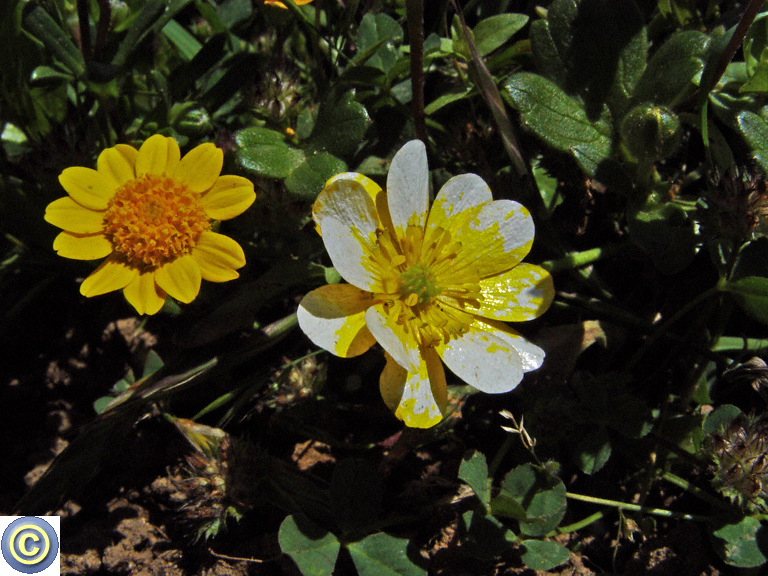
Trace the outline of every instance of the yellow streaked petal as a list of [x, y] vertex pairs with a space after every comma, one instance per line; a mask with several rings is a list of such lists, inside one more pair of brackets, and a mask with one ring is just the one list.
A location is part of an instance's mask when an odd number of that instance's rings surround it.
[[155, 276], [155, 280], [159, 287], [177, 300], [184, 303], [190, 303], [196, 298], [199, 292], [201, 283], [201, 267], [192, 255], [187, 254], [159, 268], [154, 272]]
[[370, 250], [370, 246], [376, 241], [376, 230], [379, 224], [379, 220], [375, 205], [365, 185], [358, 179], [356, 174], [346, 173], [330, 180], [318, 197], [313, 206], [313, 216], [320, 229], [326, 249], [336, 269], [345, 280], [361, 289], [371, 291], [375, 285], [377, 274], [366, 266], [368, 259], [366, 255]]
[[185, 183], [193, 191], [201, 193], [212, 188], [219, 177], [223, 164], [223, 151], [211, 143], [205, 143], [198, 146], [186, 154], [181, 160], [176, 171], [175, 179]]
[[48, 222], [66, 231], [79, 234], [93, 234], [101, 232], [103, 228], [103, 219], [104, 213], [85, 208], [76, 202], [71, 197], [67, 196], [58, 199], [50, 203], [46, 208], [44, 219]]
[[287, 9], [287, 6], [282, 2], [278, 0], [264, 0], [264, 4], [273, 6], [288, 10]]
[[202, 278], [209, 281], [218, 282], [223, 282], [235, 279], [240, 275], [235, 271], [245, 265], [245, 256], [241, 246], [234, 240], [226, 236], [206, 230], [201, 235], [191, 253], [200, 266]]
[[212, 188], [200, 198], [200, 204], [210, 218], [218, 220], [226, 220], [242, 214], [254, 201], [256, 197], [253, 183], [245, 178], [233, 175], [226, 175], [218, 178]]
[[481, 279], [507, 271], [517, 265], [530, 250], [534, 236], [534, 226], [533, 221], [527, 209], [518, 203], [510, 200], [500, 200], [485, 203], [466, 210], [443, 222], [453, 243], [458, 243], [460, 249], [456, 255], [442, 262], [442, 268], [435, 266], [431, 270], [440, 276], [445, 286], [454, 283], [452, 276], [459, 277], [466, 274], [468, 270]]
[[165, 175], [173, 178], [179, 164], [180, 156], [179, 146], [173, 138], [157, 134], [147, 139], [142, 145], [138, 151], [135, 162], [135, 172], [136, 176], [141, 176], [147, 174]]
[[430, 209], [427, 224], [427, 230], [429, 231], [439, 227], [447, 230], [449, 226], [448, 221], [467, 209], [476, 207], [493, 200], [490, 188], [480, 176], [470, 173], [456, 176], [448, 180], [442, 187]]
[[97, 269], [82, 282], [80, 289], [81, 294], [87, 297], [91, 297], [122, 289], [126, 287], [138, 274], [137, 270], [129, 267], [115, 259], [109, 258], [102, 263]]
[[106, 209], [108, 201], [112, 198], [117, 188], [113, 180], [93, 169], [82, 167], [70, 167], [63, 170], [58, 179], [65, 191], [77, 202], [86, 208], [94, 210], [102, 210]]
[[297, 311], [298, 322], [301, 328], [314, 343], [338, 356], [345, 357], [357, 356], [368, 350], [376, 341], [365, 324], [365, 311], [371, 304], [371, 295], [349, 284], [334, 284], [321, 287], [307, 294], [302, 300]]
[[423, 348], [418, 373], [408, 373], [406, 381], [404, 385], [401, 400], [394, 414], [408, 426], [416, 428], [429, 428], [440, 422], [447, 403], [447, 389], [443, 367], [437, 354], [433, 348]]
[[500, 321], [519, 322], [530, 320], [538, 317], [548, 309], [554, 298], [555, 290], [551, 275], [544, 269], [531, 264], [521, 263], [511, 270], [496, 276], [492, 276], [480, 281], [482, 297], [480, 309], [473, 311], [475, 314]]
[[138, 152], [132, 147], [124, 144], [103, 150], [100, 154], [97, 160], [97, 171], [107, 177], [116, 188], [118, 188], [136, 177], [134, 168]]
[[101, 234], [74, 234], [66, 231], [60, 233], [54, 240], [53, 247], [59, 256], [72, 259], [83, 260], [92, 260], [105, 257], [112, 253], [113, 247], [111, 243]]
[[148, 273], [139, 274], [123, 289], [123, 293], [128, 302], [136, 309], [139, 314], [145, 314], [152, 315], [158, 312], [162, 307], [168, 295], [155, 283], [153, 271]]
[[396, 154], [393, 159], [387, 177], [387, 196], [389, 212], [398, 238], [404, 237], [407, 226], [412, 225], [423, 228], [427, 219], [429, 195], [429, 175], [425, 144], [419, 140], [412, 140], [404, 145]]
[[518, 385], [526, 372], [537, 369], [543, 363], [544, 351], [501, 323], [491, 321], [485, 322], [477, 319], [466, 333], [451, 339], [447, 344], [436, 346], [445, 363], [455, 374], [474, 387], [486, 393], [501, 393], [510, 391]]
[[408, 325], [397, 324], [395, 315], [387, 314], [383, 304], [377, 304], [367, 309], [365, 316], [366, 324], [378, 343], [404, 368], [412, 373], [418, 373], [420, 360], [419, 346], [415, 334], [411, 331], [407, 331]]

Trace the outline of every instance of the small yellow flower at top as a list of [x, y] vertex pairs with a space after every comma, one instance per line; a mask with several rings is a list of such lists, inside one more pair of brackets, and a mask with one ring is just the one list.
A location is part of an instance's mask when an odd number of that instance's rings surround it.
[[[264, 5], [270, 5], [278, 7], [283, 9], [287, 9], [287, 7], [284, 3], [279, 0], [264, 0]], [[292, 2], [295, 4], [300, 6], [311, 3], [314, 0], [287, 0]]]
[[80, 291], [86, 298], [121, 289], [128, 302], [141, 314], [154, 314], [159, 311], [168, 295], [187, 304], [198, 295], [202, 279], [215, 282], [224, 282], [238, 277], [237, 269], [245, 265], [245, 254], [237, 241], [211, 230], [211, 220], [227, 220], [242, 213], [256, 200], [252, 182], [240, 176], [220, 176], [223, 163], [223, 152], [210, 142], [198, 146], [181, 158], [179, 146], [173, 138], [155, 135], [145, 141], [138, 151], [129, 145], [120, 144], [102, 151], [97, 160], [97, 170], [84, 167], [67, 167], [58, 178], [68, 195], [48, 204], [44, 220], [64, 230], [54, 240], [53, 247], [60, 256], [81, 260], [107, 259], [81, 283]]
[[349, 284], [328, 284], [304, 296], [297, 313], [300, 326], [314, 343], [343, 358], [361, 354], [377, 342], [385, 349], [387, 361], [379, 382], [383, 400], [407, 426], [425, 428], [440, 422], [447, 404], [447, 384], [441, 359], [455, 374], [484, 393], [504, 393], [516, 387], [526, 372], [540, 368], [545, 352], [502, 322], [522, 322], [542, 315], [554, 299], [554, 286], [551, 275], [541, 267], [521, 262], [533, 244], [534, 225], [528, 210], [513, 200], [493, 200], [489, 186], [475, 173], [455, 176], [443, 186], [430, 209], [428, 197], [428, 168], [425, 144], [416, 140], [407, 143], [393, 158], [387, 179], [387, 191], [360, 173], [342, 173], [329, 180], [313, 206], [313, 216], [334, 267]]

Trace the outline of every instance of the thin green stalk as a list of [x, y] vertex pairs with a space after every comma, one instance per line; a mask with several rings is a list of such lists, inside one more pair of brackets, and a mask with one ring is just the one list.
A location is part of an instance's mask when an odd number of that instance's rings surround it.
[[602, 511], [598, 511], [581, 520], [566, 526], [558, 527], [554, 532], [555, 535], [560, 534], [566, 534], [578, 531], [579, 530], [603, 518], [606, 514]]
[[581, 267], [612, 256], [622, 251], [625, 247], [627, 243], [620, 243], [604, 246], [606, 247], [598, 247], [580, 252], [570, 253], [563, 257], [553, 260], [546, 261], [539, 264], [542, 268], [552, 273], [559, 272], [565, 270]]
[[667, 472], [662, 475], [662, 478], [692, 494], [716, 507], [726, 511], [733, 511], [734, 507], [726, 502], [691, 484], [687, 481], [670, 472]]
[[572, 499], [600, 505], [613, 507], [622, 510], [626, 510], [635, 511], [658, 516], [667, 517], [704, 522], [708, 522], [709, 518], [701, 515], [689, 514], [660, 509], [647, 507], [584, 495], [566, 492], [566, 497]]

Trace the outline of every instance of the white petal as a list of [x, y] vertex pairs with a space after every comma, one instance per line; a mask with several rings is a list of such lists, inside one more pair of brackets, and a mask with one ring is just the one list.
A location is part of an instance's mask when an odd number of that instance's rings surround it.
[[302, 300], [297, 311], [297, 316], [300, 327], [315, 344], [341, 357], [350, 357], [359, 355], [368, 350], [375, 341], [365, 324], [364, 312], [371, 305], [371, 295], [349, 284], [334, 284], [321, 287], [307, 294]]
[[440, 351], [444, 362], [453, 372], [469, 384], [481, 391], [488, 393], [501, 393], [510, 391], [518, 385], [526, 372], [536, 369], [541, 366], [545, 354], [542, 349], [526, 340], [515, 332], [499, 324], [476, 321], [467, 333], [449, 341]]
[[424, 143], [419, 140], [414, 140], [405, 144], [393, 158], [387, 177], [387, 196], [390, 215], [398, 237], [402, 237], [408, 225], [415, 225], [421, 227], [425, 225], [428, 208], [429, 184], [429, 177], [426, 150]]
[[370, 291], [374, 282], [374, 275], [363, 263], [368, 261], [366, 254], [367, 247], [375, 243], [375, 232], [379, 223], [375, 205], [364, 184], [355, 178], [356, 174], [347, 174], [348, 177], [337, 177], [329, 181], [318, 197], [313, 207], [313, 216], [319, 228], [327, 250], [334, 266], [345, 280], [361, 289]]
[[419, 371], [420, 358], [419, 347], [413, 332], [406, 332], [403, 326], [396, 324], [394, 319], [383, 311], [383, 304], [378, 304], [367, 309], [365, 316], [366, 325], [377, 341], [393, 358], [399, 364], [411, 373], [415, 373]]

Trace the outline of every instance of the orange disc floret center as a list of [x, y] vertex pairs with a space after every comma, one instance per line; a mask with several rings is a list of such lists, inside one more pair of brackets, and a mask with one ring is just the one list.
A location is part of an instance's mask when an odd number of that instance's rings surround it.
[[210, 222], [199, 201], [200, 195], [188, 189], [184, 184], [164, 176], [148, 174], [129, 181], [117, 190], [107, 206], [104, 217], [104, 235], [112, 243], [115, 254], [124, 260], [127, 265], [138, 269], [142, 272], [152, 271], [190, 252], [202, 232], [210, 229]]

